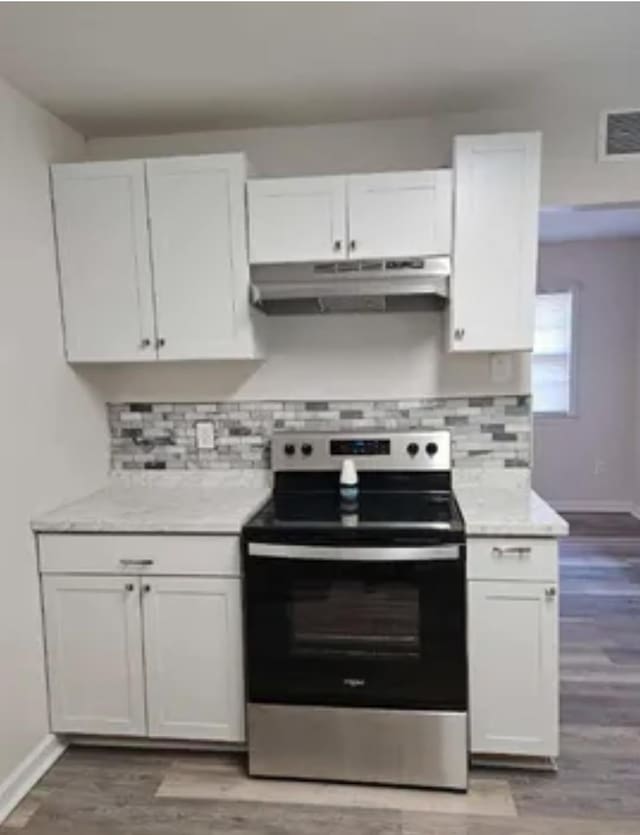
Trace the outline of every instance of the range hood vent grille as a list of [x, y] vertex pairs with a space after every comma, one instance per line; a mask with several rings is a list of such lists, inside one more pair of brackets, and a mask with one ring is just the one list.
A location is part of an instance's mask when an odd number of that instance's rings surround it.
[[413, 271], [420, 272], [425, 270], [427, 265], [427, 258], [413, 258], [411, 259], [373, 260], [331, 262], [312, 265], [314, 275], [358, 274], [367, 273], [387, 274], [391, 275], [401, 272]]

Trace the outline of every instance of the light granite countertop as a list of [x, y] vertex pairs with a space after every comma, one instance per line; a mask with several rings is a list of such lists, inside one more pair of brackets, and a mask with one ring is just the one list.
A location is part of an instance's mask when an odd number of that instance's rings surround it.
[[457, 485], [455, 492], [465, 523], [467, 536], [490, 536], [557, 537], [566, 536], [569, 530], [567, 522], [536, 493], [528, 487], [512, 488], [471, 485], [463, 486]]
[[264, 475], [248, 471], [231, 471], [226, 473], [212, 473], [205, 477], [196, 473], [173, 474], [148, 473], [129, 476], [114, 476], [105, 487], [75, 501], [32, 519], [32, 530], [41, 533], [173, 533], [238, 534], [246, 520], [258, 509], [271, 492]]
[[[238, 470], [232, 471], [159, 473], [154, 472], [114, 474], [106, 486], [84, 497], [35, 518], [31, 525], [35, 532], [120, 533], [177, 533], [238, 534], [246, 521], [265, 501], [270, 492], [269, 477], [265, 471]], [[499, 487], [471, 483], [456, 485], [455, 491], [469, 536], [507, 536], [556, 537], [568, 534], [568, 524], [526, 484]]]

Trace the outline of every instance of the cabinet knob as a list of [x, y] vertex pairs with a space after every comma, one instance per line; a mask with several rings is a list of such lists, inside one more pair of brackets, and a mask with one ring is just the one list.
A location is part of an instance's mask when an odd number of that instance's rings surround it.
[[351, 251], [355, 251], [356, 249], [357, 244], [355, 240], [353, 239], [352, 239], [349, 244], [349, 247]]
[[134, 584], [132, 583], [127, 583], [125, 586], [125, 590], [128, 592], [132, 592], [134, 589]]
[[547, 600], [552, 600], [556, 597], [557, 591], [556, 587], [552, 586], [545, 589], [545, 596]]
[[164, 338], [158, 338], [156, 341], [156, 346], [157, 348], [161, 348], [165, 346], [166, 342]]
[[144, 349], [150, 347], [151, 343], [151, 340], [147, 338], [143, 338], [140, 342], [140, 348]]
[[341, 251], [342, 247], [342, 243], [340, 240], [336, 240], [333, 245], [333, 250], [337, 252]]
[[149, 593], [151, 590], [151, 586], [148, 584], [144, 584], [142, 587], [143, 592], [145, 593]]
[[459, 341], [463, 339], [465, 334], [465, 329], [463, 328], [458, 328], [454, 330], [454, 339]]

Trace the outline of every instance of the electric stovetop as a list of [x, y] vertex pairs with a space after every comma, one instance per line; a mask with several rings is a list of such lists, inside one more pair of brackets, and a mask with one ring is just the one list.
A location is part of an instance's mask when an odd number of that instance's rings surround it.
[[462, 541], [464, 534], [463, 521], [453, 493], [435, 493], [361, 492], [357, 502], [347, 504], [340, 499], [339, 491], [274, 494], [245, 527], [245, 533], [249, 538], [263, 540], [274, 538], [298, 534], [297, 539], [329, 535], [338, 539], [356, 539], [361, 535], [375, 535], [376, 542], [386, 539], [395, 542], [399, 536], [442, 541]]
[[[425, 544], [464, 542], [464, 523], [451, 487], [450, 433], [439, 431], [412, 433], [365, 433], [355, 437], [349, 434], [306, 434], [284, 433], [274, 436], [272, 451], [274, 486], [271, 498], [246, 524], [242, 532], [249, 541], [311, 543], [369, 542], [378, 545], [392, 545], [406, 542]], [[358, 499], [347, 503], [340, 493], [340, 468], [345, 459], [351, 459], [352, 468], [358, 471]]]

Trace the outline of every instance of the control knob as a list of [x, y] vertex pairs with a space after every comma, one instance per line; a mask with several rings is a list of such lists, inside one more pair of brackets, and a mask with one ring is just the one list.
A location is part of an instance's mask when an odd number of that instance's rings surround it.
[[434, 442], [428, 442], [425, 449], [427, 454], [432, 458], [438, 451], [438, 445]]
[[303, 456], [307, 457], [311, 455], [313, 451], [313, 446], [309, 443], [304, 443], [301, 447], [301, 451], [303, 455]]
[[412, 442], [407, 445], [406, 452], [412, 457], [414, 457], [419, 451], [419, 447], [417, 443], [413, 442]]
[[284, 453], [289, 457], [295, 454], [295, 445], [291, 443], [287, 443], [284, 447]]

